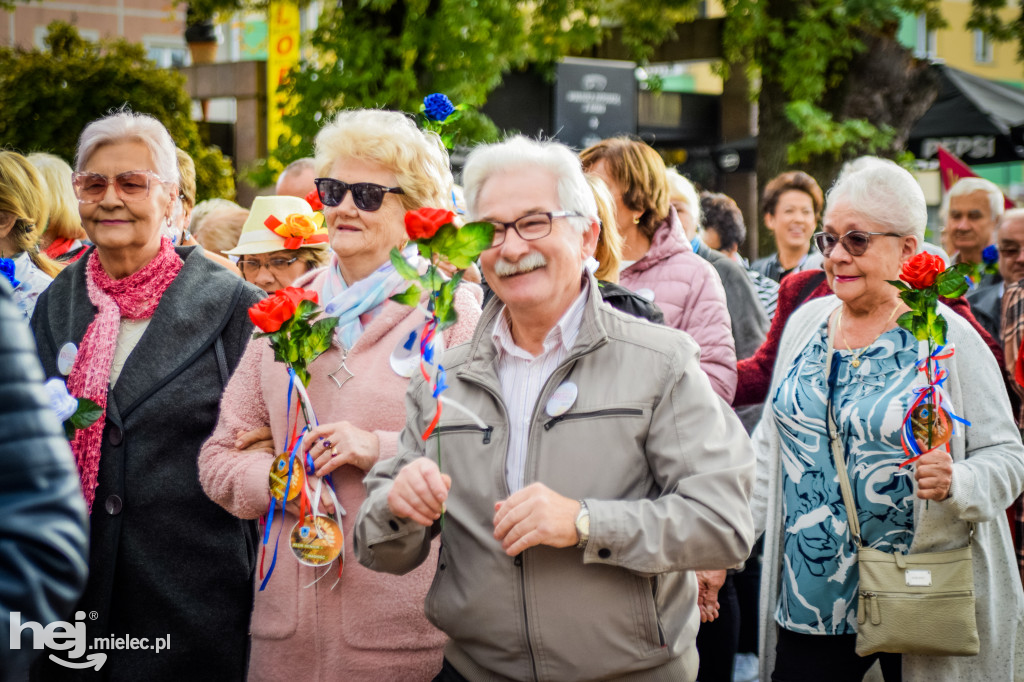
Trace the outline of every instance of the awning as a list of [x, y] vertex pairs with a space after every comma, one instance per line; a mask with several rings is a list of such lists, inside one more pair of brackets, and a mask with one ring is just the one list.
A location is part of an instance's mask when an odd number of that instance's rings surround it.
[[907, 147], [919, 160], [937, 159], [938, 147], [942, 146], [971, 165], [1012, 162], [1024, 160], [1024, 91], [941, 64], [932, 64], [939, 79], [940, 91], [934, 103], [912, 129]]

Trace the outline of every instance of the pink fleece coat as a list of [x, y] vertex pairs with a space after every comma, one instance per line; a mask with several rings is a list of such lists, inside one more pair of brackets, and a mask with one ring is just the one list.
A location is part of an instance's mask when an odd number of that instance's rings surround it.
[[737, 383], [736, 357], [725, 293], [720, 278], [712, 266], [693, 252], [676, 214], [672, 207], [668, 219], [660, 225], [653, 236], [649, 250], [643, 257], [621, 272], [620, 283], [635, 292], [646, 289], [654, 293], [654, 302], [663, 312], [666, 325], [688, 333], [699, 344], [701, 352], [700, 365], [708, 376], [716, 393], [731, 404]]
[[[258, 574], [251, 626], [252, 644], [249, 680], [301, 680], [310, 682], [332, 680], [429, 680], [440, 670], [445, 636], [427, 622], [422, 607], [435, 570], [437, 542], [421, 566], [404, 577], [377, 573], [363, 567], [355, 560], [352, 545], [354, 519], [364, 498], [363, 472], [352, 466], [342, 466], [333, 475], [339, 500], [347, 512], [342, 524], [345, 537], [344, 572], [336, 588], [337, 564], [315, 586], [307, 587], [323, 570], [300, 565], [290, 550], [287, 536], [298, 519], [290, 514], [285, 515], [276, 567], [265, 591], [260, 592]], [[218, 424], [198, 457], [200, 481], [209, 497], [239, 518], [253, 519], [267, 513], [270, 501], [268, 477], [274, 454], [264, 451], [236, 451], [233, 445], [237, 432], [270, 425], [277, 453], [283, 451], [286, 428], [287, 371], [282, 364], [275, 362], [266, 339], [251, 340], [224, 394]], [[396, 455], [398, 434], [405, 424], [404, 395], [409, 381], [393, 371], [388, 360], [396, 346], [425, 321], [421, 313], [388, 300], [350, 351], [345, 363], [354, 375], [340, 389], [328, 375], [340, 367], [343, 352], [337, 343], [310, 365], [312, 379], [307, 391], [320, 423], [345, 421], [379, 436], [381, 460]], [[470, 339], [480, 314], [481, 289], [471, 284], [460, 286], [455, 297], [459, 321], [445, 332], [445, 345], [450, 347]], [[295, 285], [321, 291], [326, 274], [323, 270], [300, 279]], [[280, 508], [276, 509], [265, 564], [269, 567], [273, 541], [282, 525]]]

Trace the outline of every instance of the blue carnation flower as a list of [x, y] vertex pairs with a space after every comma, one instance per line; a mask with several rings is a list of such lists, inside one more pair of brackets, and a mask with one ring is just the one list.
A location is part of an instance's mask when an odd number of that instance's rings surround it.
[[989, 245], [982, 251], [982, 258], [985, 264], [992, 264], [998, 262], [999, 257], [998, 248], [994, 245]]
[[13, 288], [17, 288], [21, 282], [15, 278], [15, 264], [12, 258], [0, 258], [0, 275], [4, 276], [10, 283]]
[[434, 93], [425, 97], [423, 101], [424, 107], [424, 112], [427, 119], [432, 121], [443, 122], [455, 111], [455, 107], [447, 96], [441, 93]]

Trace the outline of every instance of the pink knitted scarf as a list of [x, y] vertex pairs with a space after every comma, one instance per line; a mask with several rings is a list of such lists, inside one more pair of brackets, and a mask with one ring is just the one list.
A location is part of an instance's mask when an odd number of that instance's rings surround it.
[[122, 279], [114, 280], [103, 269], [95, 251], [88, 257], [86, 280], [89, 299], [100, 310], [85, 332], [67, 383], [68, 390], [73, 396], [90, 398], [104, 410], [101, 416], [93, 425], [77, 432], [71, 445], [80, 473], [82, 490], [91, 514], [98, 478], [102, 435], [104, 430], [110, 373], [118, 336], [120, 319], [140, 320], [151, 317], [159, 304], [161, 297], [183, 267], [169, 240], [163, 236], [157, 256], [138, 271]]

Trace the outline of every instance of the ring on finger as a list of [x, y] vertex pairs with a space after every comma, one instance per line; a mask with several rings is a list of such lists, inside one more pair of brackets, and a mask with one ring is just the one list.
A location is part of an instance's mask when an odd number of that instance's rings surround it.
[[336, 457], [338, 454], [336, 447], [332, 447], [330, 451], [330, 457]]
[[329, 449], [333, 447], [333, 446], [332, 442], [328, 439], [322, 439], [322, 444], [325, 449]]

